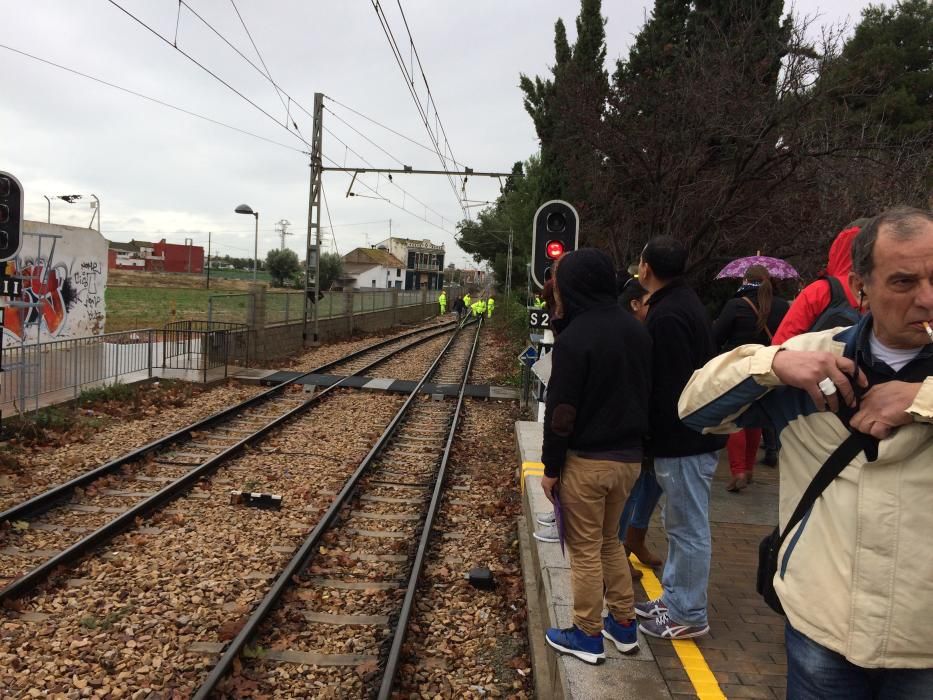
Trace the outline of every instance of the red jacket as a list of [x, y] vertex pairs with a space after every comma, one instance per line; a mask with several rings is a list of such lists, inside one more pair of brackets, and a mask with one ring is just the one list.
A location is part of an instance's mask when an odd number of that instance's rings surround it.
[[[819, 316], [828, 306], [831, 298], [830, 287], [825, 280], [819, 279], [807, 286], [793, 302], [773, 338], [772, 345], [778, 345], [795, 336], [807, 332]], [[848, 276], [852, 266], [851, 255], [851, 243], [859, 231], [860, 227], [853, 227], [843, 230], [837, 235], [830, 248], [827, 274], [835, 276], [840, 282], [852, 307], [857, 310], [859, 305], [849, 286]]]

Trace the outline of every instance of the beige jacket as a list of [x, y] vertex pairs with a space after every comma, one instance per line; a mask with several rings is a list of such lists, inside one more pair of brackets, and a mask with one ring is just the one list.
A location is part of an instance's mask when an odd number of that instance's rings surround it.
[[[877, 461], [868, 463], [863, 452], [836, 479], [783, 544], [774, 583], [791, 625], [811, 639], [841, 654], [858, 666], [873, 668], [933, 668], [933, 377], [927, 377], [909, 411], [915, 420], [880, 443]], [[680, 398], [679, 413], [686, 424], [703, 432], [728, 433], [747, 426], [761, 425], [764, 416], [772, 420], [780, 432], [782, 446], [779, 515], [783, 529], [808, 484], [829, 455], [849, 434], [835, 414], [816, 412], [807, 393], [781, 385], [770, 366], [779, 347], [747, 345], [715, 358], [695, 373]], [[854, 357], [855, 341], [871, 331], [864, 320], [852, 328], [805, 334], [791, 339], [780, 347], [799, 350], [823, 350]]]

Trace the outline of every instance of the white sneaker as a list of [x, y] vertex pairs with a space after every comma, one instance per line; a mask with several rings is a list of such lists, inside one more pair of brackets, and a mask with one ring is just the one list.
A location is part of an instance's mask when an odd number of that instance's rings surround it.
[[537, 541], [552, 543], [556, 543], [560, 541], [558, 531], [555, 525], [535, 532], [533, 536]]
[[556, 517], [553, 510], [544, 513], [540, 513], [536, 515], [536, 522], [541, 525], [546, 526], [554, 525], [556, 521]]

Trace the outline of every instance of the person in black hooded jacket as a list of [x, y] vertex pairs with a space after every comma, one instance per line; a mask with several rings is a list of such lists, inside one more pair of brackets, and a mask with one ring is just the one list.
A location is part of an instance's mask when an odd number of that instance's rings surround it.
[[[609, 256], [595, 249], [583, 249], [561, 256], [554, 271], [557, 336], [546, 402], [542, 458], [546, 470], [541, 485], [549, 499], [559, 498], [567, 550], [570, 556], [573, 599], [573, 628], [547, 630], [547, 644], [592, 664], [604, 658], [603, 635], [626, 654], [638, 649], [631, 575], [618, 534], [619, 519], [628, 494], [640, 471], [643, 439], [649, 428], [648, 412], [651, 376], [651, 340], [644, 326], [617, 305], [613, 269]], [[603, 585], [609, 615], [602, 619]]]

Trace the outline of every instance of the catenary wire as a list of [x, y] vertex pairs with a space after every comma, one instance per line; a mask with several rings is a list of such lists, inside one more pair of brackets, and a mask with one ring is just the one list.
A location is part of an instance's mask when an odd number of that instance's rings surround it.
[[400, 0], [396, 0], [407, 33], [409, 37], [411, 47], [418, 65], [430, 102], [434, 108], [434, 112], [438, 126], [444, 138], [445, 144], [455, 166], [459, 169], [459, 164], [454, 155], [442, 121], [437, 110], [437, 105], [430, 88], [419, 53], [415, 44], [413, 38], [405, 13]]
[[[446, 171], [447, 167], [441, 152], [440, 145], [431, 129], [428, 116], [414, 87], [414, 81], [405, 65], [401, 52], [384, 12], [378, 0], [371, 0], [378, 19], [392, 51], [397, 64], [402, 73], [407, 88], [415, 103], [416, 108], [427, 131], [435, 152], [441, 160], [442, 168]], [[447, 178], [466, 218], [469, 218], [469, 212], [463, 207], [459, 193], [451, 175], [447, 172]]]
[[[390, 127], [356, 110], [328, 95], [324, 95], [324, 98], [330, 101], [356, 115], [389, 132], [433, 154], [437, 154], [434, 149], [410, 137], [405, 135]], [[445, 156], [446, 161], [450, 159]], [[328, 110], [333, 114], [333, 110]]]
[[183, 108], [119, 85], [77, 70], [0, 43], [0, 47], [7, 50], [28, 58], [112, 88], [185, 114], [269, 143], [306, 155], [311, 155], [306, 151], [280, 142]]
[[334, 245], [335, 252], [339, 255], [339, 250], [337, 246], [337, 243], [330, 212], [329, 207], [326, 196], [326, 192], [322, 184], [321, 191], [323, 200], [328, 221], [329, 227]]
[[[286, 110], [287, 118], [290, 118], [288, 107], [282, 97], [283, 92], [274, 81], [261, 53], [250, 32], [234, 0], [230, 0], [233, 7], [262, 65], [265, 70], [265, 75], [272, 84], [283, 106]], [[297, 124], [293, 122], [294, 128], [298, 130]], [[288, 100], [291, 101], [290, 95]]]
[[[377, 198], [387, 202], [398, 209], [405, 212], [414, 217], [448, 234], [453, 236], [454, 233], [440, 225], [430, 220], [383, 196], [375, 189], [363, 180], [358, 178], [356, 182], [375, 194]], [[336, 166], [340, 164], [322, 153], [323, 158], [329, 161]], [[446, 221], [447, 218], [439, 215], [442, 221]], [[351, 176], [351, 173], [345, 173], [346, 175]]]
[[336, 119], [345, 125], [360, 136], [369, 143], [385, 154], [391, 159], [404, 167], [405, 163], [395, 156], [390, 153], [384, 148], [365, 135], [328, 108], [324, 106], [324, 109]]
[[271, 120], [310, 147], [311, 145], [298, 133], [292, 131], [286, 126], [282, 125], [280, 121], [268, 112], [192, 56], [183, 50], [175, 46], [172, 42], [114, 0], [106, 0], [111, 4], [157, 37], [180, 53], [189, 60], [240, 97]]
[[[392, 180], [389, 180], [389, 183], [408, 197], [425, 207], [426, 210], [430, 211], [439, 217], [443, 219], [443, 215], [438, 212], [403, 188]], [[373, 164], [352, 148], [344, 141], [326, 127], [322, 129], [344, 146], [350, 152], [364, 162], [362, 163], [374, 168]], [[332, 159], [327, 159], [336, 164]], [[356, 181], [362, 182], [361, 179]]]

